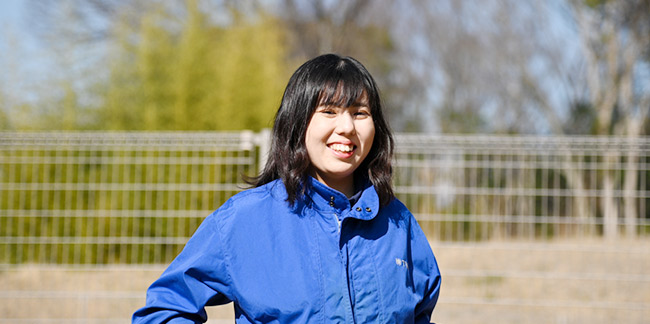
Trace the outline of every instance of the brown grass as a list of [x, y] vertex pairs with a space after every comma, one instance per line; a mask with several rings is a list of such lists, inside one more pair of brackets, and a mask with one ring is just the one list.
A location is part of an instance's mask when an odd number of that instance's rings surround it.
[[[611, 242], [595, 239], [575, 241], [526, 242], [512, 241], [463, 244], [455, 243], [431, 242], [443, 275], [443, 286], [440, 299], [433, 318], [434, 323], [484, 323], [647, 323], [650, 313], [650, 239], [622, 240]], [[61, 323], [77, 320], [84, 323], [101, 322], [126, 323], [136, 309], [144, 304], [145, 291], [149, 284], [159, 276], [164, 266], [142, 268], [119, 266], [83, 268], [27, 265], [1, 270], [0, 275], [0, 323], [36, 323], [60, 319]], [[208, 308], [209, 317], [213, 323], [234, 323], [232, 305]]]

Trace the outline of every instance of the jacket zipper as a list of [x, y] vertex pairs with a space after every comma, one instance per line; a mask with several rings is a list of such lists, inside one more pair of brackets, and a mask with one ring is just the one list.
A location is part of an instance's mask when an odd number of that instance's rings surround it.
[[348, 303], [351, 313], [352, 323], [356, 323], [354, 312], [355, 313], [353, 306], [352, 299], [352, 294], [350, 290], [352, 288], [349, 271], [349, 263], [347, 259], [349, 258], [347, 249], [347, 245], [346, 243], [344, 252], [340, 245], [341, 239], [342, 220], [340, 220], [338, 214], [334, 212], [334, 216], [337, 223], [338, 232], [339, 236], [339, 253], [342, 265], [343, 265], [345, 273], [347, 290], [348, 296]]
[[341, 219], [340, 221], [339, 217], [337, 213], [335, 213], [333, 214], [335, 219], [337, 223], [337, 225], [339, 236], [339, 240], [340, 242], [341, 226]]

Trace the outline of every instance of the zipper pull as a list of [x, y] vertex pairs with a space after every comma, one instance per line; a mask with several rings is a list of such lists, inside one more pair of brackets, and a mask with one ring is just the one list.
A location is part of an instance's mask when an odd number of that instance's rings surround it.
[[336, 219], [338, 229], [338, 233], [342, 232], [341, 231], [341, 220], [339, 218], [338, 214], [334, 213], [335, 221]]

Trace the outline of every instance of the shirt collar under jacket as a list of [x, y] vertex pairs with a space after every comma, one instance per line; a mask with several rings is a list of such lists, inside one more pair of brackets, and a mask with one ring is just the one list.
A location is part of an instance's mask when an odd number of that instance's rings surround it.
[[341, 218], [351, 217], [362, 220], [371, 220], [376, 216], [379, 210], [379, 197], [373, 185], [368, 182], [362, 187], [360, 198], [356, 202], [354, 206], [350, 206], [350, 201], [345, 195], [338, 191], [329, 187], [312, 177], [308, 177], [309, 185], [306, 194], [309, 199], [313, 202], [313, 207], [318, 210], [323, 211], [332, 211], [342, 216]]

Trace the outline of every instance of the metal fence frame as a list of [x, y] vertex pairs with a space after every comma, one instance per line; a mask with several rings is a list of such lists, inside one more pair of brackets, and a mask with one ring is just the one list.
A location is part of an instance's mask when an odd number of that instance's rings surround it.
[[[481, 320], [496, 308], [509, 312], [520, 309], [511, 320], [500, 318], [503, 323], [549, 323], [538, 318], [548, 310], [556, 314], [551, 322], [576, 323], [594, 319], [581, 314], [585, 309], [602, 313], [603, 321], [642, 322], [650, 313], [650, 293], [641, 292], [623, 297], [614, 292], [623, 285], [650, 292], [650, 259], [645, 246], [650, 238], [650, 142], [649, 138], [397, 134], [394, 166], [396, 195], [412, 210], [431, 241], [446, 279], [438, 319], [463, 323], [464, 308], [484, 309], [465, 322]], [[58, 132], [48, 133], [0, 132], [0, 301], [10, 301], [12, 306], [0, 307], [0, 323], [43, 322], [124, 322], [124, 313], [117, 317], [93, 315], [97, 303], [141, 303], [146, 286], [179, 251], [202, 219], [245, 185], [239, 175], [254, 175], [264, 162], [269, 145], [269, 132], [166, 132], [162, 133]], [[577, 281], [599, 288], [600, 292], [584, 293], [586, 300], [572, 295], [563, 301], [519, 296], [512, 282], [569, 285]], [[129, 273], [120, 289], [111, 286], [66, 288], [55, 281], [77, 280], [80, 273], [112, 276], [116, 273]], [[66, 302], [72, 310], [29, 315], [12, 312], [41, 301], [55, 305]], [[542, 259], [553, 258], [546, 264], [526, 264], [525, 259], [536, 254]], [[37, 285], [24, 278], [31, 275], [52, 285]], [[504, 257], [501, 267], [491, 264]], [[488, 253], [491, 258], [481, 261], [479, 257]], [[623, 269], [601, 265], [620, 264]], [[604, 272], [594, 271], [594, 266], [602, 267]], [[511, 257], [522, 261], [510, 264]], [[107, 279], [87, 279], [87, 283]], [[599, 293], [609, 297], [598, 300]], [[555, 261], [565, 264], [554, 268]], [[47, 277], [60, 272], [60, 277]]]
[[[572, 137], [506, 136], [460, 136], [399, 134], [396, 164], [396, 190], [421, 220], [437, 222], [458, 221], [500, 224], [513, 224], [517, 227], [548, 224], [558, 232], [560, 226], [572, 227], [573, 235], [583, 236], [604, 235], [611, 239], [622, 235], [633, 237], [641, 233], [647, 234], [650, 217], [650, 194], [649, 161], [650, 142], [648, 138], [600, 137], [576, 136]], [[418, 200], [435, 200], [428, 208], [418, 209]], [[482, 201], [487, 208], [472, 208], [466, 205]], [[408, 195], [416, 196], [415, 203], [408, 204]], [[469, 239], [490, 239], [492, 233], [481, 237]], [[549, 238], [530, 233], [531, 238]], [[464, 200], [465, 206], [460, 206], [458, 200]], [[453, 236], [458, 241], [468, 238]], [[499, 235], [512, 236], [511, 231]], [[455, 208], [438, 207], [448, 204]], [[443, 240], [451, 239], [443, 234]]]

